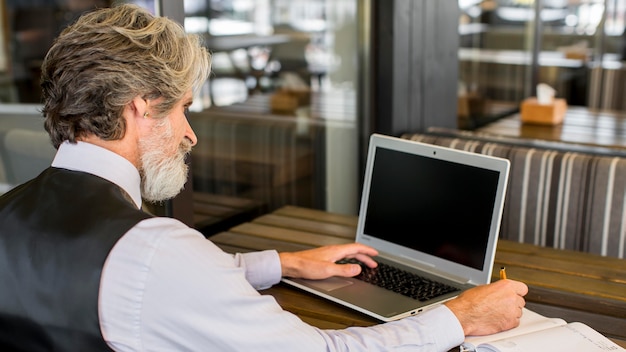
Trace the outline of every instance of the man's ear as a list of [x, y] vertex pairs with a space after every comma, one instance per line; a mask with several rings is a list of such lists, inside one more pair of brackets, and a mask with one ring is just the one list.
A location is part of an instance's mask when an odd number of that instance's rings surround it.
[[132, 114], [134, 118], [145, 118], [149, 117], [149, 100], [145, 99], [140, 96], [136, 96], [129, 104], [129, 109]]

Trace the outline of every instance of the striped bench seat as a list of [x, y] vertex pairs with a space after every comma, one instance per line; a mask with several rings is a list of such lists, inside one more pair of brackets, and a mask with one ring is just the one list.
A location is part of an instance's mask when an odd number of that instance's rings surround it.
[[488, 134], [437, 128], [422, 133], [406, 134], [401, 137], [422, 142], [505, 158], [511, 161], [511, 170], [500, 234], [501, 238], [548, 247], [573, 250], [620, 258], [624, 258], [626, 249], [626, 151], [585, 145], [507, 138]]

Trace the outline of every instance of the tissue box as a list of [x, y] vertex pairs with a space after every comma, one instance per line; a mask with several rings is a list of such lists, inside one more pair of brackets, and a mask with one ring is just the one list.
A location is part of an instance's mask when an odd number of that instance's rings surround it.
[[521, 121], [525, 123], [543, 124], [550, 125], [554, 125], [562, 123], [567, 109], [567, 104], [565, 99], [559, 98], [554, 99], [551, 104], [539, 104], [535, 96], [524, 100], [521, 104]]

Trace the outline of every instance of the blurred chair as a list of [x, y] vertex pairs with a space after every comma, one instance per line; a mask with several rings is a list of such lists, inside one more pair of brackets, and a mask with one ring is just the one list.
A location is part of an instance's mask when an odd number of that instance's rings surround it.
[[31, 179], [35, 177], [46, 168], [49, 167], [57, 150], [53, 147], [47, 132], [40, 130], [33, 130], [18, 128], [8, 130], [5, 134], [2, 146], [2, 158], [4, 161], [4, 169], [7, 182], [11, 185], [15, 186]]

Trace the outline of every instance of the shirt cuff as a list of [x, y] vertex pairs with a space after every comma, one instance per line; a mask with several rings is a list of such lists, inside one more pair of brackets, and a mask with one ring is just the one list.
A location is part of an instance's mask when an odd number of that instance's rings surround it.
[[282, 271], [280, 263], [280, 259], [277, 251], [273, 250], [266, 250], [263, 251], [240, 254], [242, 261], [245, 263], [246, 277], [248, 281], [255, 289], [259, 290], [268, 288], [278, 283], [281, 279], [282, 275]]
[[435, 331], [444, 332], [445, 330], [446, 333], [433, 334], [435, 339], [434, 344], [443, 350], [447, 351], [450, 349], [461, 345], [464, 341], [465, 337], [463, 329], [459, 321], [451, 310], [443, 304], [426, 313], [430, 313], [428, 322], [429, 326], [435, 327]]

